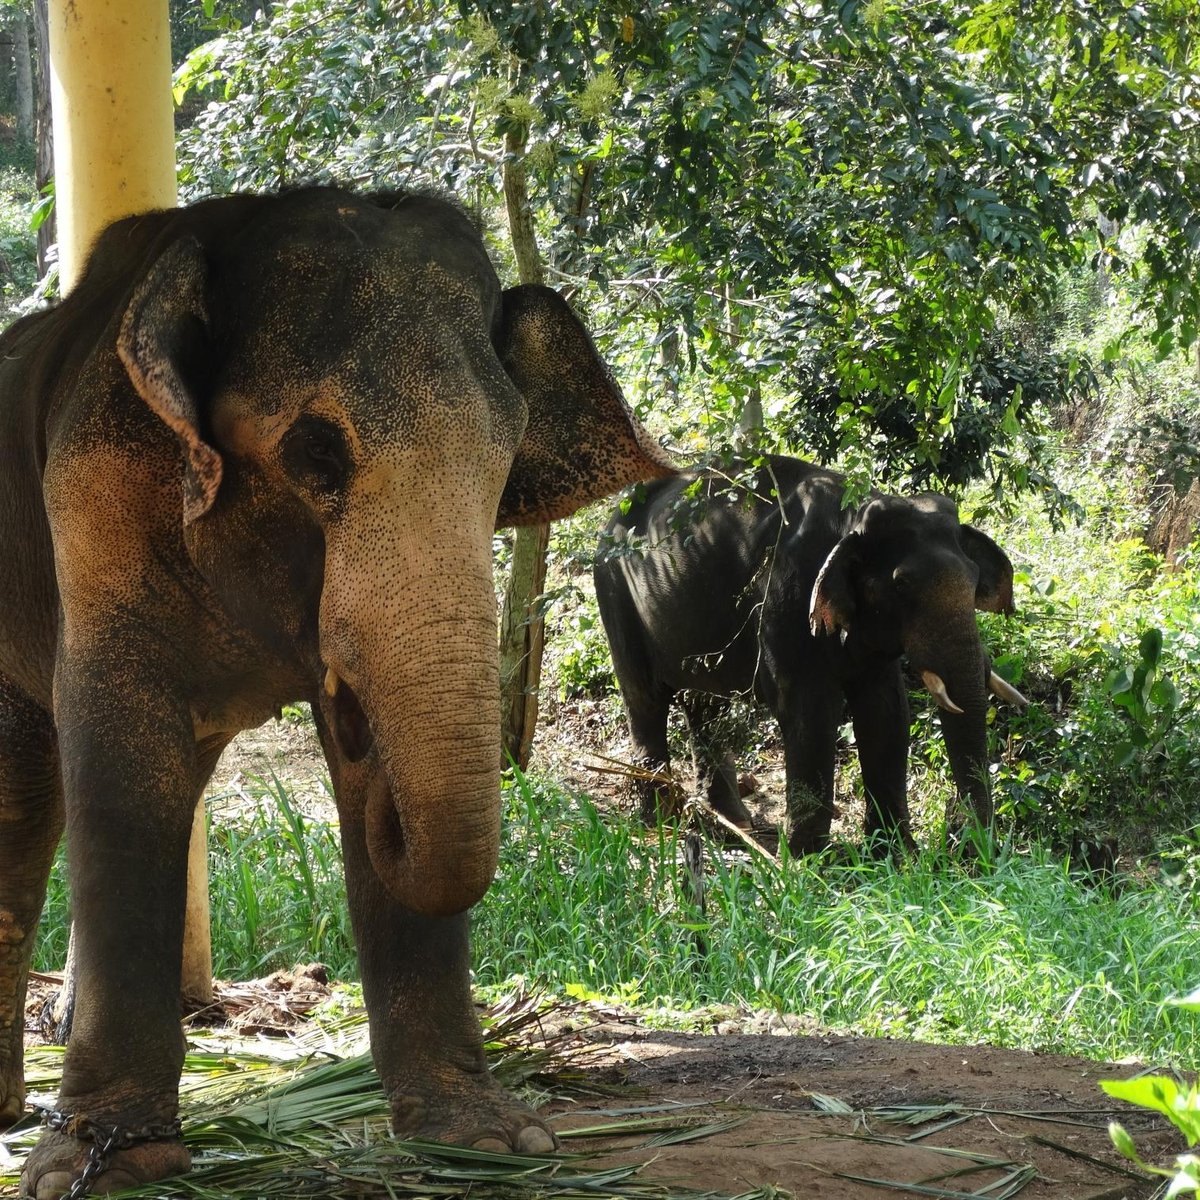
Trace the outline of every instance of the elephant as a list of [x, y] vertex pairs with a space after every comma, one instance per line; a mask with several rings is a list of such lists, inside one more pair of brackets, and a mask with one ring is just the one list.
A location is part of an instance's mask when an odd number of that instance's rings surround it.
[[990, 669], [973, 611], [1013, 612], [1013, 569], [1007, 556], [989, 537], [959, 520], [955, 502], [937, 493], [902, 496], [872, 492], [860, 505], [846, 506], [844, 475], [793, 457], [770, 454], [757, 465], [734, 463], [729, 472], [695, 469], [636, 488], [608, 521], [593, 566], [596, 597], [628, 721], [635, 762], [641, 767], [642, 818], [653, 823], [659, 808], [669, 808], [667, 724], [671, 702], [678, 695], [691, 733], [700, 785], [716, 811], [745, 829], [751, 822], [717, 727], [731, 697], [761, 702], [778, 722], [785, 756], [787, 844], [795, 857], [827, 846], [834, 807], [834, 768], [838, 730], [849, 708], [867, 802], [866, 832], [912, 844], [906, 791], [910, 720], [902, 657], [936, 697], [956, 789], [976, 821], [987, 827], [994, 817], [987, 776], [988, 683], [1014, 703], [1024, 698]]
[[22, 1193], [43, 1200], [66, 1193], [86, 1165], [99, 1193], [168, 1177], [191, 1166], [176, 1116], [183, 1054], [179, 998], [189, 828], [206, 780], [231, 737], [300, 700], [309, 702], [337, 801], [348, 901], [361, 970], [372, 1048], [398, 1134], [504, 1151], [548, 1152], [557, 1144], [547, 1125], [490, 1078], [470, 992], [468, 915], [497, 870], [501, 810], [497, 624], [491, 548], [497, 526], [550, 521], [636, 480], [673, 474], [669, 458], [636, 422], [583, 325], [556, 292], [538, 285], [502, 289], [476, 223], [450, 199], [417, 191], [364, 195], [328, 186], [230, 196], [120, 220], [99, 236], [79, 284], [54, 308], [22, 318], [0, 340], [0, 981], [0, 1124], [11, 1125], [23, 1112], [22, 1015], [30, 956], [53, 854], [65, 827], [77, 957], [77, 1002], [57, 1105], [22, 1171]]

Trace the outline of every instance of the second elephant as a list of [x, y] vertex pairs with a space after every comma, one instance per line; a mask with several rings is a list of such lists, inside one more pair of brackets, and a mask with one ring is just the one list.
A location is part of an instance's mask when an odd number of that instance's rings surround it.
[[[627, 712], [636, 761], [656, 773], [667, 770], [667, 710], [680, 692], [711, 802], [726, 816], [746, 824], [730, 762], [715, 752], [712, 723], [733, 696], [756, 700], [769, 708], [781, 727], [786, 771], [786, 836], [793, 855], [815, 852], [827, 844], [833, 812], [835, 752], [839, 727], [849, 709], [868, 801], [866, 829], [911, 841], [906, 786], [910, 717], [901, 660], [905, 657], [937, 699], [956, 788], [977, 821], [987, 826], [993, 814], [987, 775], [986, 718], [989, 686], [1016, 703], [1024, 699], [992, 672], [975, 623], [975, 609], [1012, 613], [1012, 563], [991, 539], [958, 519], [955, 502], [934, 492], [906, 497], [873, 493], [858, 507], [844, 507], [844, 476], [794, 458], [770, 455], [756, 471], [735, 467], [730, 476], [697, 472], [647, 485], [609, 521], [595, 569], [597, 600]], [[644, 784], [643, 815], [652, 820], [660, 789]]]

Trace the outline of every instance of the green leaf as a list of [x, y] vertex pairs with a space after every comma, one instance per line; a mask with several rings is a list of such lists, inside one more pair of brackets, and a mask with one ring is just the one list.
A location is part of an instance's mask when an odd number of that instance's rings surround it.
[[1192, 1011], [1200, 1012], [1200, 987], [1183, 997], [1168, 999], [1166, 1004]]
[[1129, 1160], [1140, 1164], [1141, 1160], [1139, 1156], [1133, 1139], [1120, 1123], [1114, 1121], [1109, 1123], [1108, 1130], [1112, 1142], [1117, 1151], [1124, 1157]]
[[1161, 656], [1163, 637], [1161, 629], [1154, 627], [1150, 627], [1143, 632], [1139, 642], [1139, 652], [1143, 662], [1152, 667], [1156, 666]]

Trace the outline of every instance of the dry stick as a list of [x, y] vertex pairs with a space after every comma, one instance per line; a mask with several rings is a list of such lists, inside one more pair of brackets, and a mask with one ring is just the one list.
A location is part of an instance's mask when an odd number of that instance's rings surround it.
[[706, 800], [695, 798], [689, 801], [700, 813], [712, 819], [725, 830], [734, 834], [743, 842], [748, 849], [758, 854], [777, 867], [782, 867], [781, 860], [751, 835], [711, 806]]
[[[734, 834], [751, 850], [778, 867], [782, 865], [780, 859], [748, 833], [715, 809], [705, 800], [697, 797], [689, 799], [687, 803], [701, 814], [710, 818], [723, 829]], [[673, 781], [670, 775], [635, 766], [613, 757], [597, 754], [597, 758], [611, 766], [602, 766], [593, 762], [584, 763], [584, 768], [598, 773], [623, 776], [632, 779], [666, 784]]]

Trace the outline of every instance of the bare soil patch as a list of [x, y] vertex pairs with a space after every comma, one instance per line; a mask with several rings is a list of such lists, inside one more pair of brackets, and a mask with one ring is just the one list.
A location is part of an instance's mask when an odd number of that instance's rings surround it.
[[[861, 1200], [882, 1194], [921, 1195], [920, 1187], [941, 1187], [960, 1194], [976, 1194], [1027, 1166], [1033, 1176], [1019, 1193], [1024, 1200], [1112, 1200], [1152, 1196], [1155, 1184], [1131, 1178], [1106, 1134], [1113, 1103], [1097, 1088], [1099, 1078], [1128, 1077], [1133, 1068], [1056, 1055], [1037, 1055], [985, 1046], [953, 1047], [829, 1035], [797, 1035], [782, 1023], [769, 1033], [685, 1034], [610, 1020], [585, 1032], [599, 1047], [590, 1070], [597, 1080], [640, 1091], [645, 1105], [691, 1105], [697, 1121], [742, 1118], [744, 1123], [692, 1143], [663, 1146], [642, 1174], [672, 1184], [733, 1194], [769, 1185], [822, 1200]], [[1182, 1149], [1178, 1136], [1162, 1121], [1125, 1110], [1118, 1115], [1150, 1159], [1167, 1160]], [[840, 1116], [821, 1112], [813, 1095], [841, 1100], [850, 1110]], [[562, 1116], [561, 1125], [589, 1122], [585, 1110]], [[615, 1148], [607, 1151], [617, 1162], [627, 1159]]]

